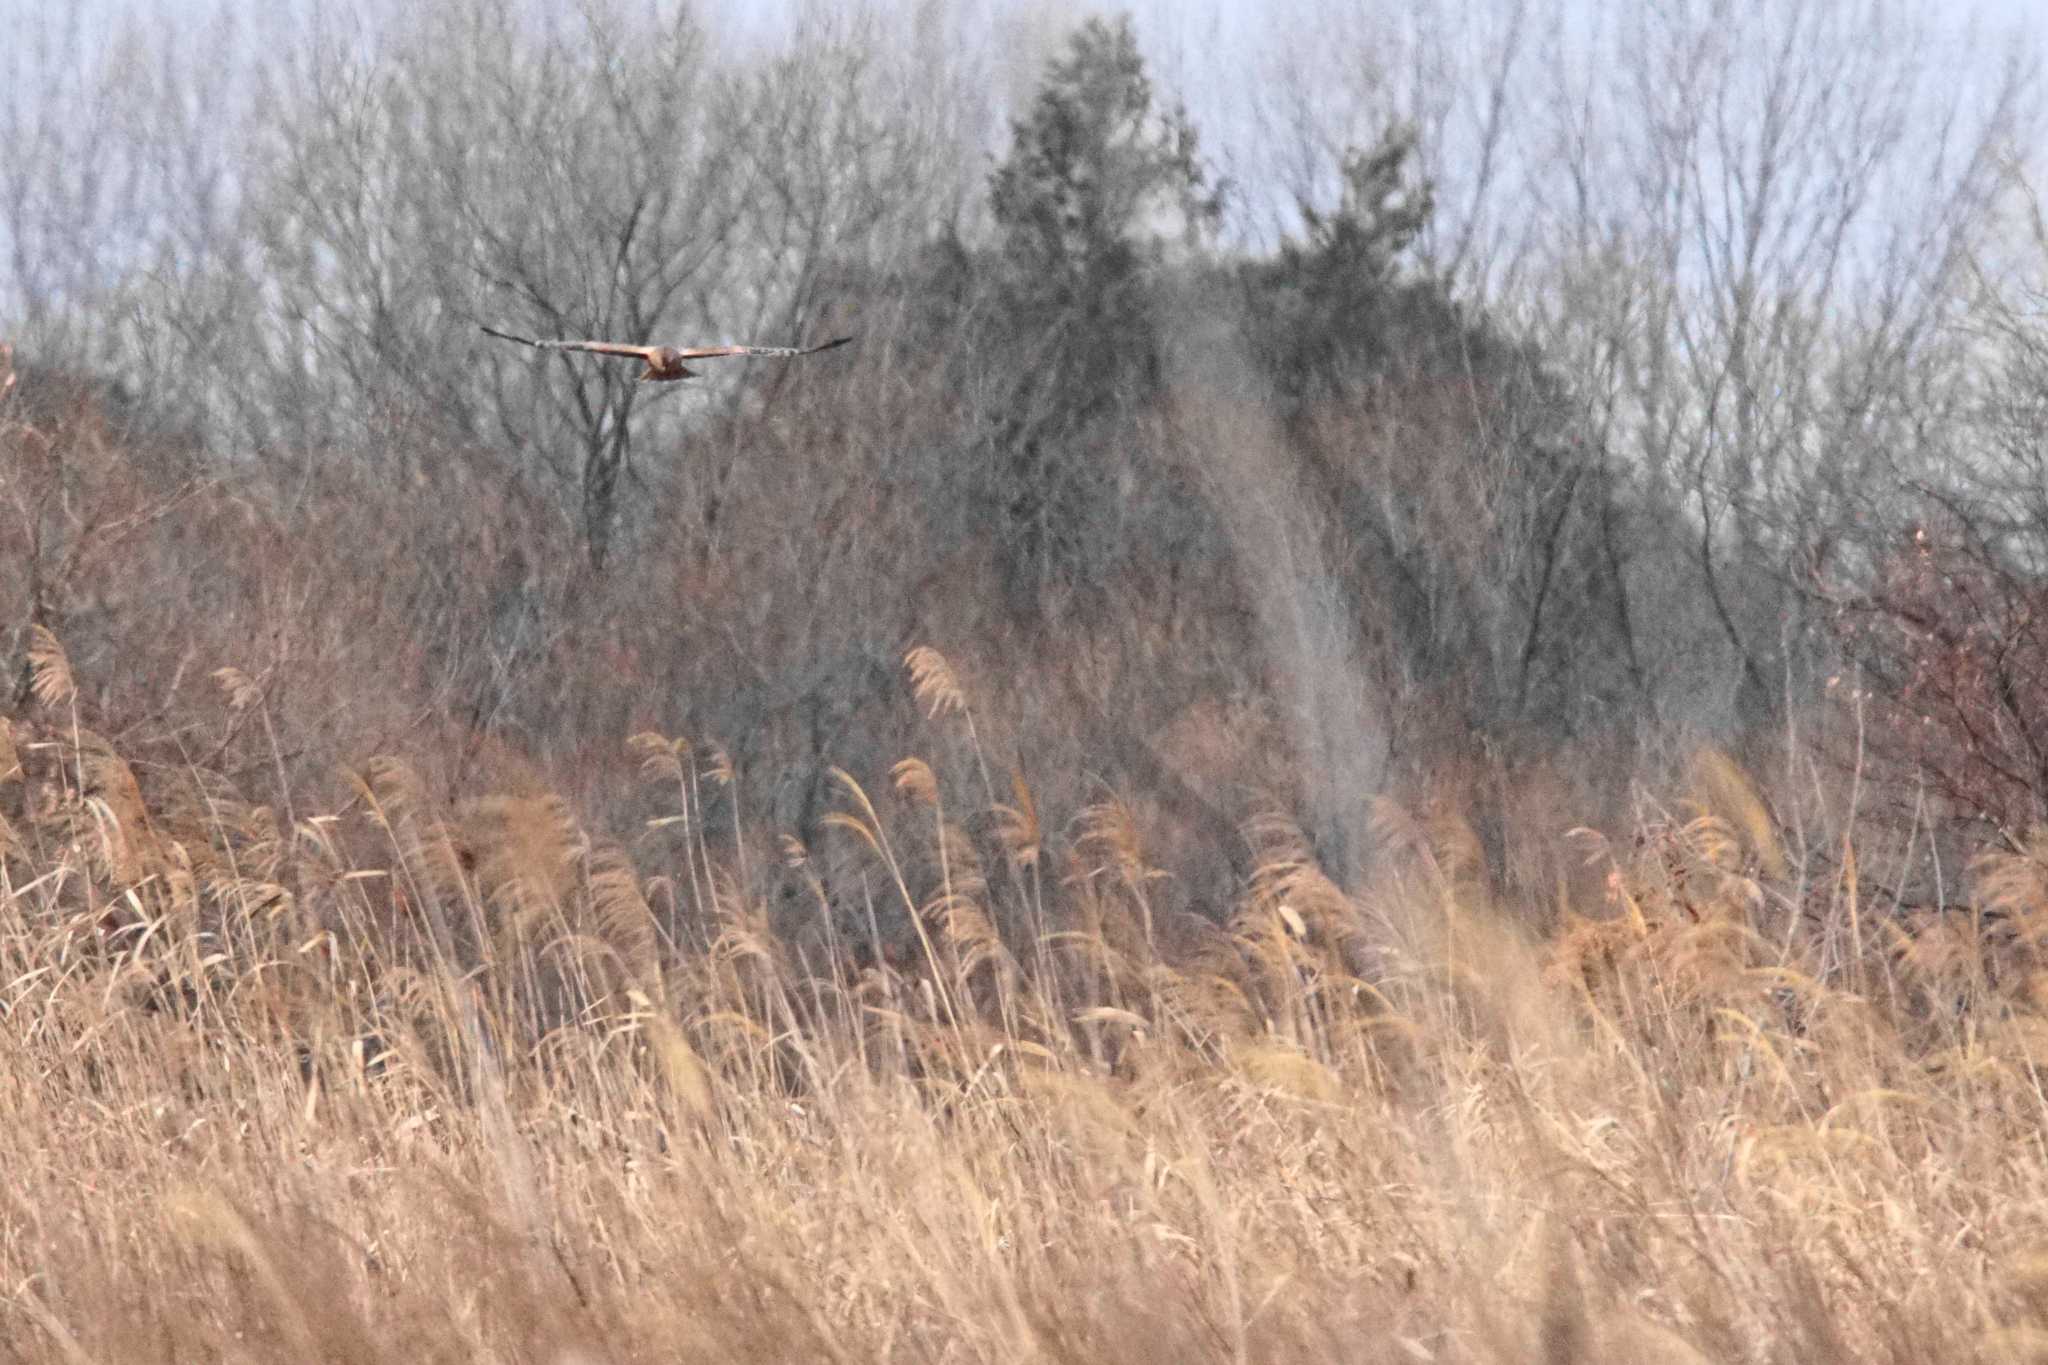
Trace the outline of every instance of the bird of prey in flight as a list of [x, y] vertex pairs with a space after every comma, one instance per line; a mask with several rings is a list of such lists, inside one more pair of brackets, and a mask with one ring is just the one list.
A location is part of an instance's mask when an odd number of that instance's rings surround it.
[[637, 377], [638, 381], [675, 381], [697, 375], [684, 362], [734, 356], [799, 357], [835, 348], [851, 341], [852, 337], [842, 337], [811, 347], [768, 347], [741, 345], [687, 348], [659, 345], [639, 345], [589, 340], [539, 340], [518, 336], [479, 324], [482, 331], [494, 337], [546, 350], [583, 351], [605, 356], [631, 357], [643, 361], [645, 368]]

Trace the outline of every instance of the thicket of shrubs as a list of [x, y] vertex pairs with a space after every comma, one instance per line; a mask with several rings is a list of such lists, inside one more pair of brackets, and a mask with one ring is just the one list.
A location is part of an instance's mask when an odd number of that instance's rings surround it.
[[[1128, 22], [1087, 21], [1053, 55], [985, 177], [968, 160], [972, 67], [947, 34], [870, 16], [802, 28], [783, 49], [736, 55], [687, 13], [550, 20], [486, 4], [359, 12], [365, 44], [309, 20], [232, 83], [167, 42], [129, 50], [131, 96], [165, 115], [100, 152], [132, 172], [112, 188], [17, 164], [10, 294], [19, 381], [4, 410], [10, 534], [0, 541], [0, 637], [25, 717], [30, 628], [49, 629], [73, 658], [92, 724], [153, 764], [204, 759], [283, 807], [332, 799], [350, 765], [403, 750], [440, 801], [516, 786], [559, 790], [599, 824], [628, 829], [638, 813], [621, 737], [648, 728], [721, 744], [750, 781], [714, 814], [726, 838], [812, 837], [829, 804], [831, 766], [873, 776], [903, 753], [916, 718], [900, 684], [908, 650], [936, 646], [976, 698], [989, 780], [1019, 778], [1060, 809], [1127, 800], [1192, 908], [1249, 871], [1248, 816], [1286, 810], [1340, 881], [1367, 867], [1372, 795], [1446, 796], [1473, 810], [1492, 877], [1522, 889], [1555, 883], [1557, 815], [1625, 824], [1631, 788], [1713, 739], [1794, 793], [1809, 753], [1883, 780], [1870, 794], [1914, 836], [2023, 838], [2044, 793], [2033, 616], [2042, 521], [2031, 470], [2037, 347], [2004, 214], [2024, 188], [1997, 160], [2025, 116], [2023, 71], [1944, 125], [1913, 126], [1945, 97], [1924, 68], [1863, 41], [1844, 48], [1867, 79], [1830, 104], [1805, 79], [1839, 34], [1832, 18], [1747, 17], [1781, 58], [1749, 69], [1670, 14], [1629, 29], [1646, 71], [1690, 51], [1691, 94], [1593, 76], [1592, 53], [1553, 53], [1597, 120], [1634, 98], [1665, 118], [1646, 139], [1611, 118], [1542, 162], [1502, 142], [1479, 149], [1550, 192], [1543, 245], [1508, 253], [1487, 216], [1507, 190], [1455, 159], [1458, 130], [1435, 105], [1338, 145], [1267, 248], [1183, 112], [1158, 96]], [[659, 395], [592, 357], [538, 358], [480, 337], [479, 319], [537, 332], [654, 340], [736, 332], [773, 341], [856, 330], [858, 347], [790, 365], [756, 363]], [[1777, 92], [1781, 118], [1705, 148], [1713, 81]], [[99, 254], [58, 251], [46, 224], [68, 208], [110, 237]], [[57, 156], [74, 127], [14, 109], [19, 144]], [[1932, 166], [1919, 218], [1877, 201], [1883, 183]], [[1499, 98], [1531, 98], [1525, 42], [1499, 59]]]

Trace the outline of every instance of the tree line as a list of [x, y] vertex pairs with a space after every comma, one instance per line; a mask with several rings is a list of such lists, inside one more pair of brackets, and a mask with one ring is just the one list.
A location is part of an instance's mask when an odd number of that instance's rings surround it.
[[[131, 30], [109, 43], [52, 19], [19, 49], [0, 129], [0, 326], [18, 342], [0, 554], [0, 645], [20, 664], [38, 627], [64, 638], [109, 728], [303, 792], [380, 747], [420, 752], [447, 791], [542, 780], [622, 819], [634, 810], [623, 737], [640, 728], [697, 736], [743, 777], [720, 825], [814, 834], [831, 801], [830, 766], [875, 772], [926, 742], [902, 662], [920, 644], [947, 658], [977, 729], [947, 760], [990, 787], [1008, 773], [1071, 806], [1124, 793], [1199, 911], [1208, 874], [1244, 867], [1247, 816], [1284, 809], [1340, 873], [1363, 866], [1375, 793], [1444, 791], [1477, 806], [1495, 875], [1542, 882], [1562, 802], [1595, 818], [1632, 800], [1629, 779], [1714, 738], [1780, 774], [1790, 820], [1811, 786], [1869, 771], [1869, 801], [1903, 822], [2016, 840], [2048, 813], [2042, 602], [2041, 335], [2028, 285], [2048, 245], [2021, 160], [2037, 85], [2021, 61], [1955, 81], [1898, 5], [1673, 4], [1587, 31], [1561, 3], [1426, 4], [1384, 25], [1333, 8], [1319, 40], [1275, 51], [1255, 121], [1291, 184], [1245, 186], [1156, 79], [1130, 21], [1087, 17], [1062, 38], [1016, 109], [991, 109], [987, 66], [934, 4], [815, 14], [768, 48], [735, 52], [693, 6], [364, 3], [266, 35]], [[649, 391], [626, 368], [487, 345], [478, 320], [534, 335], [785, 344], [858, 331], [854, 349]], [[206, 675], [228, 665], [249, 685], [223, 703]]]

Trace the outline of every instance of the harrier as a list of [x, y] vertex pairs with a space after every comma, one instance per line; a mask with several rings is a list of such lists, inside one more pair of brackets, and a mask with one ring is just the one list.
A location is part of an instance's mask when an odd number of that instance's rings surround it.
[[851, 341], [852, 337], [842, 337], [811, 347], [766, 347], [741, 345], [689, 348], [654, 345], [647, 346], [587, 340], [539, 340], [517, 336], [480, 324], [482, 331], [494, 337], [542, 349], [589, 352], [604, 356], [632, 357], [642, 361], [646, 367], [637, 377], [638, 381], [674, 381], [696, 376], [696, 372], [686, 366], [684, 362], [734, 356], [799, 357], [839, 347]]

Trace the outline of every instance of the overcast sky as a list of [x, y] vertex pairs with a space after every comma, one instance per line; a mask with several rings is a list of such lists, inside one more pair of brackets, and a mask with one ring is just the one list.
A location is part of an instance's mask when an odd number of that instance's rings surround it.
[[[1430, 7], [1403, 0], [1013, 0], [692, 0], [718, 31], [738, 42], [768, 39], [786, 31], [807, 12], [842, 13], [858, 4], [905, 8], [923, 4], [940, 9], [955, 30], [1009, 52], [1001, 82], [1028, 91], [1048, 53], [1087, 14], [1126, 12], [1133, 17], [1158, 84], [1186, 99], [1200, 124], [1225, 141], [1247, 105], [1272, 78], [1272, 60], [1285, 53], [1314, 54], [1328, 43], [1333, 19], [1351, 35], [1381, 25], [1400, 26], [1403, 14]], [[2048, 52], [2048, 0], [1896, 0], [1902, 10], [1925, 22], [1963, 78], [1995, 68], [1999, 54], [2016, 41], [2042, 59]], [[284, 13], [346, 8], [347, 0], [56, 0], [0, 0], [0, 32], [18, 35], [75, 14], [193, 22], [227, 9], [241, 21], [245, 35], [257, 33]], [[1552, 0], [1530, 9], [1596, 18], [1624, 15], [1646, 0]], [[1452, 14], [1505, 11], [1513, 0], [1439, 0], [1434, 9]], [[1836, 0], [1748, 0], [1766, 5], [1832, 4]], [[625, 0], [666, 9], [676, 0]], [[550, 8], [567, 9], [570, 0], [545, 0]]]
[[[1210, 164], [1238, 185], [1247, 212], [1239, 226], [1262, 236], [1284, 221], [1297, 185], [1328, 192], [1328, 155], [1318, 168], [1305, 147], [1288, 143], [1289, 106], [1319, 121], [1326, 140], [1354, 145], [1371, 140], [1394, 108], [1406, 114], [1417, 101], [1441, 100], [1449, 110], [1446, 128], [1480, 123], [1486, 91], [1479, 80], [1443, 80], [1437, 66], [1377, 57], [1424, 30], [1457, 48], [1442, 65], [1477, 70], [1517, 0], [1045, 0], [694, 0], [714, 32], [739, 47], [773, 41], [809, 16], [839, 21], [857, 4], [902, 12], [920, 8], [955, 43], [978, 55], [988, 107], [987, 152], [1001, 149], [1003, 118], [1028, 100], [1049, 58], [1076, 24], [1090, 13], [1125, 11], [1133, 15], [1157, 88], [1188, 105]], [[1927, 83], [1937, 95], [1994, 83], [2006, 58], [2017, 52], [2048, 60], [2048, 0], [1893, 0], [1901, 12], [1925, 25], [1926, 42], [1912, 48], [1936, 75]], [[214, 41], [200, 20], [225, 10], [237, 17], [242, 47], [257, 45], [290, 14], [314, 10], [345, 11], [357, 2], [393, 14], [426, 0], [57, 0], [0, 0], [0, 31], [18, 39], [83, 13], [94, 36], [113, 31], [108, 16], [125, 16], [201, 49]], [[1546, 23], [1614, 28], [1623, 17], [1642, 13], [1646, 0], [1532, 0], [1527, 9]], [[1826, 15], [1845, 0], [1668, 0], [1707, 10], [1717, 5]], [[1538, 59], [1520, 65], [1534, 99], [1550, 99], [1549, 75]], [[1440, 140], [1451, 180], [1472, 156], [1448, 134]], [[515, 0], [554, 16], [570, 11], [570, 0]], [[669, 9], [678, 0], [613, 0], [621, 4]], [[1363, 74], [1361, 65], [1390, 59], [1392, 74]], [[0, 51], [0, 86], [8, 82], [9, 56]], [[24, 98], [19, 88], [0, 92], [0, 100]]]
[[[1244, 93], [1245, 59], [1280, 47], [1317, 44], [1332, 12], [1347, 10], [1381, 19], [1413, 7], [1404, 0], [1104, 0], [955, 0], [951, 7], [971, 26], [983, 26], [1048, 47], [1089, 13], [1130, 13], [1149, 58], [1161, 78], [1188, 92], [1190, 103], [1223, 104]], [[2014, 28], [2031, 30], [2024, 40], [2047, 58], [2048, 0], [1900, 0], [1901, 6], [1955, 48], [1953, 57], [1967, 68], [1995, 55], [1992, 49], [2012, 40]], [[732, 31], [765, 36], [783, 31], [806, 10], [835, 8], [818, 0], [700, 0], [703, 9]], [[1617, 15], [1648, 0], [1561, 0], [1566, 8], [1588, 16]], [[1835, 0], [1777, 0], [1787, 7], [1800, 3], [1830, 4]], [[1471, 0], [1470, 9], [1488, 8], [1485, 0]], [[0, 0], [1, 8], [20, 0]]]
[[[1001, 59], [993, 93], [1013, 107], [1029, 97], [1047, 58], [1080, 20], [1091, 13], [1126, 12], [1133, 17], [1155, 81], [1162, 90], [1185, 100], [1203, 139], [1204, 151], [1241, 185], [1273, 170], [1272, 114], [1290, 93], [1290, 70], [1312, 71], [1317, 90], [1357, 53], [1373, 49], [1372, 33], [1465, 20], [1473, 45], [1483, 44], [1515, 0], [1109, 0], [953, 0], [943, 7], [963, 35], [988, 39]], [[1918, 52], [1939, 73], [1943, 89], [1993, 85], [2008, 57], [2017, 51], [2048, 65], [2048, 0], [1895, 0], [1900, 13], [1930, 39]], [[809, 12], [844, 9], [828, 0], [700, 0], [704, 11], [735, 36], [773, 37]], [[1648, 0], [1542, 0], [1527, 7], [1532, 14], [1564, 15], [1567, 23], [1610, 25], [1645, 6]], [[1788, 10], [1803, 4], [1827, 7], [1841, 0], [1733, 0], [1734, 7]], [[1730, 0], [1692, 0], [1702, 10]]]
[[[1149, 60], [1162, 84], [1182, 92], [1198, 111], [1214, 111], [1218, 123], [1229, 121], [1229, 108], [1251, 93], [1257, 72], [1250, 62], [1287, 49], [1312, 49], [1323, 39], [1333, 14], [1349, 14], [1370, 23], [1399, 22], [1399, 14], [1416, 7], [1402, 0], [1025, 0], [856, 0], [885, 7], [936, 3], [962, 32], [993, 37], [1014, 48], [1020, 76], [1028, 80], [1030, 71], [1069, 29], [1090, 13], [1125, 12], [1133, 15]], [[1953, 57], [1964, 67], [1987, 65], [2017, 25], [2028, 28], [2027, 45], [2048, 58], [2048, 0], [1897, 0], [1954, 48]], [[56, 0], [0, 0], [0, 31], [17, 34], [72, 12], [185, 21], [199, 19], [227, 8], [257, 30], [283, 12], [316, 9], [324, 0]], [[833, 13], [853, 7], [845, 0], [693, 0], [719, 30], [739, 40], [769, 38], [786, 30], [807, 11]], [[1557, 0], [1565, 9], [1586, 16], [1618, 16], [1645, 0]], [[1468, 0], [1449, 9], [1501, 9], [1503, 0]], [[1835, 0], [1760, 0], [1766, 4], [1830, 4]], [[674, 0], [627, 0], [666, 8]]]

